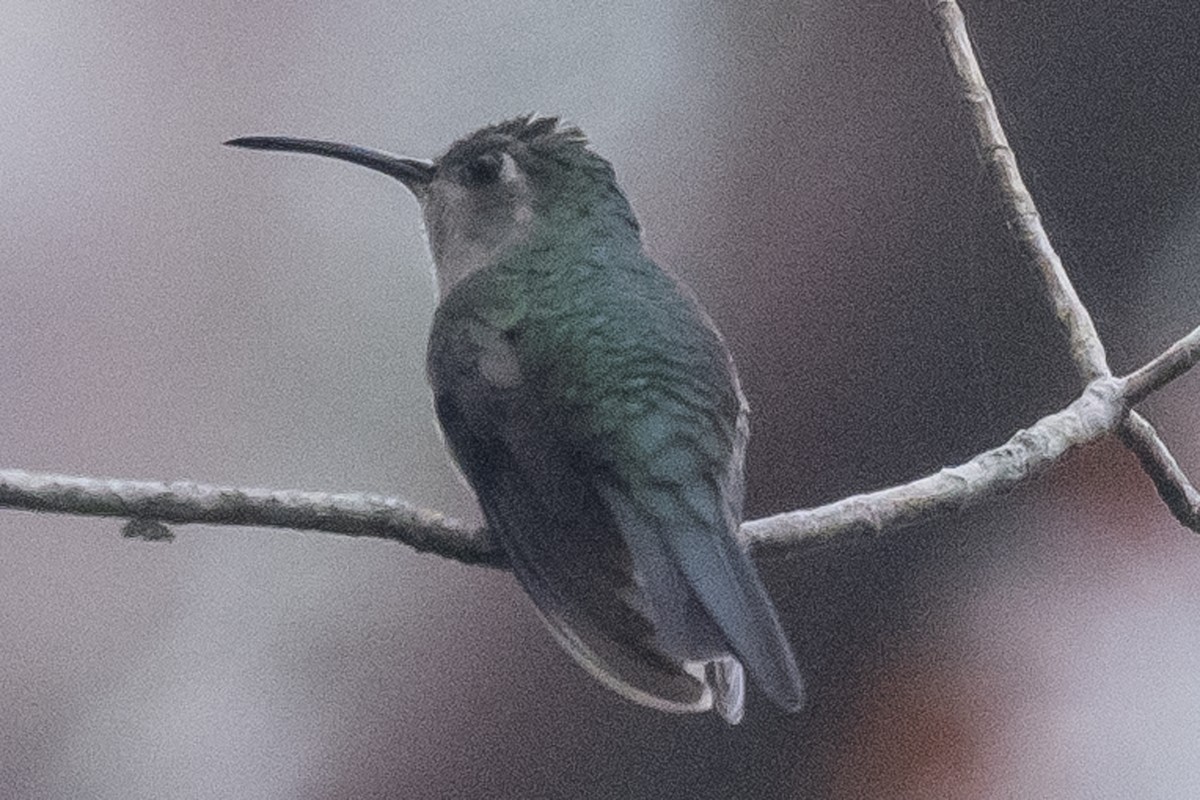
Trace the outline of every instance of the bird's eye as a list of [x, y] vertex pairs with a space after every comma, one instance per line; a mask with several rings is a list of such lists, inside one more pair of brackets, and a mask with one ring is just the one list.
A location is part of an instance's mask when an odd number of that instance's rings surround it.
[[498, 154], [491, 153], [479, 156], [467, 163], [465, 170], [465, 176], [468, 182], [474, 185], [480, 185], [493, 183], [499, 178], [502, 168], [502, 159]]

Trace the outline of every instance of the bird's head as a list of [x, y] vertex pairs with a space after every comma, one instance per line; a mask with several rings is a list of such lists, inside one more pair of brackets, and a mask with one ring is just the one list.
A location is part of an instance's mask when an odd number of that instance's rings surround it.
[[576, 239], [584, 243], [613, 236], [638, 239], [638, 223], [616, 182], [610, 163], [590, 149], [580, 129], [561, 125], [557, 118], [530, 115], [487, 126], [455, 142], [444, 155], [432, 161], [399, 156], [373, 149], [325, 141], [282, 137], [248, 137], [229, 140], [226, 144], [243, 148], [311, 153], [359, 164], [394, 177], [410, 190], [420, 203], [442, 295], [470, 274], [495, 262], [509, 249], [536, 236], [548, 243]]

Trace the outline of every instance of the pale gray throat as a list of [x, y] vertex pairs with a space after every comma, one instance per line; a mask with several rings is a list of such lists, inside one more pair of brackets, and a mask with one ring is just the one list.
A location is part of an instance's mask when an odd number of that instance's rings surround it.
[[505, 191], [495, 203], [476, 202], [463, 187], [451, 183], [434, 186], [422, 202], [425, 233], [433, 257], [440, 298], [444, 298], [457, 284], [474, 273], [497, 262], [506, 251], [524, 241], [532, 230], [534, 217], [531, 192], [526, 177], [516, 167], [511, 157], [506, 154], [502, 178]]
[[531, 226], [528, 221], [508, 226], [497, 235], [480, 238], [459, 235], [435, 236], [427, 222], [425, 227], [427, 238], [433, 258], [439, 295], [442, 299], [460, 282], [476, 272], [496, 262], [505, 252], [518, 244], [528, 236]]

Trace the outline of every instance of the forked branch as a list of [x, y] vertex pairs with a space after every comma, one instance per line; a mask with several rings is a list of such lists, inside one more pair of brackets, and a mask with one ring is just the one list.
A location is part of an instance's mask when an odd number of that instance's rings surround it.
[[[988, 165], [1007, 213], [1007, 223], [1026, 257], [1043, 280], [1044, 289], [1067, 338], [1073, 359], [1083, 384], [1111, 374], [1102, 342], [1087, 310], [1077, 294], [1041, 222], [1041, 217], [1023, 180], [972, 47], [965, 20], [956, 0], [930, 0], [930, 9], [959, 84], [960, 92], [971, 114], [977, 146], [984, 162]], [[1124, 418], [1119, 432], [1121, 441], [1136, 454], [1143, 468], [1154, 483], [1159, 494], [1178, 521], [1193, 531], [1200, 532], [1200, 494], [1191, 484], [1150, 422], [1133, 410]], [[1153, 373], [1161, 386], [1195, 363], [1195, 352], [1188, 353], [1188, 336], [1130, 378], [1136, 383], [1145, 383], [1142, 373]], [[1142, 400], [1150, 390], [1135, 389], [1131, 394], [1130, 405]], [[1157, 360], [1173, 360], [1178, 371], [1158, 369]]]
[[[1062, 326], [1084, 387], [1076, 401], [967, 462], [904, 485], [852, 497], [827, 505], [746, 522], [739, 531], [744, 541], [755, 546], [783, 546], [846, 535], [889, 532], [994, 499], [1059, 461], [1071, 449], [1115, 433], [1137, 456], [1172, 513], [1187, 527], [1200, 532], [1200, 496], [1151, 425], [1130, 408], [1200, 362], [1200, 327], [1194, 330], [1159, 356], [1124, 379], [1112, 377], [1100, 339], [1042, 225], [1037, 209], [1023, 182], [970, 44], [962, 14], [955, 0], [930, 0], [929, 6], [958, 79], [960, 91], [973, 119], [977, 144], [1007, 210], [1008, 222], [1025, 256], [1042, 278], [1047, 296]], [[163, 523], [276, 527], [391, 540], [465, 563], [502, 567], [505, 559], [486, 533], [396, 499], [367, 494], [336, 494], [205, 486], [198, 484], [103, 480], [0, 469], [0, 507], [85, 516], [128, 518], [125, 535], [147, 539], [171, 538]]]

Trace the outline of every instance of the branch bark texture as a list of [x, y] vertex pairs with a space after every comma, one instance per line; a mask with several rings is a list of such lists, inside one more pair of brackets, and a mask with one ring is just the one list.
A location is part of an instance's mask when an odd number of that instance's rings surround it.
[[[1061, 323], [1084, 389], [1074, 402], [967, 462], [904, 485], [855, 496], [817, 508], [795, 511], [744, 523], [739, 534], [747, 545], [773, 548], [855, 534], [881, 534], [964, 509], [1003, 494], [1060, 460], [1070, 450], [1116, 432], [1137, 457], [1170, 510], [1182, 524], [1200, 532], [1200, 496], [1152, 426], [1130, 407], [1177, 378], [1200, 361], [1200, 327], [1126, 378], [1113, 378], [1100, 337], [1049, 240], [1036, 207], [1022, 179], [971, 46], [961, 11], [954, 0], [930, 0], [929, 7], [956, 75], [960, 92], [972, 119], [977, 145], [1005, 206], [1007, 221], [1025, 256], [1043, 280], [1047, 297]], [[0, 469], [0, 507], [76, 515], [126, 518], [125, 535], [154, 541], [171, 537], [164, 523], [276, 527], [391, 540], [465, 563], [504, 567], [504, 557], [484, 529], [474, 529], [432, 511], [420, 509], [398, 499], [369, 494], [270, 490], [76, 477]]]
[[[502, 567], [505, 559], [484, 529], [474, 529], [432, 511], [420, 509], [396, 499], [373, 495], [217, 487], [185, 482], [167, 483], [93, 479], [4, 469], [0, 473], [0, 507], [89, 516], [109, 516], [178, 524], [195, 523], [276, 527], [391, 540], [465, 563]], [[1060, 460], [1067, 451], [1116, 432], [1127, 411], [1133, 389], [1146, 384], [1109, 376], [1093, 382], [1071, 405], [1017, 433], [999, 447], [986, 451], [961, 465], [945, 469], [914, 482], [847, 498], [827, 505], [745, 522], [739, 533], [744, 542], [753, 547], [773, 548], [846, 535], [886, 533], [962, 510], [1003, 494]], [[1148, 383], [1158, 383], [1158, 370], [1178, 374], [1180, 361], [1159, 357], [1156, 370], [1138, 370]], [[166, 539], [157, 526], [127, 525], [126, 534], [149, 539]], [[1187, 347], [1187, 367], [1200, 360], [1200, 347]], [[1200, 328], [1191, 335], [1200, 341]]]
[[[972, 118], [977, 146], [982, 160], [988, 166], [1007, 214], [1007, 223], [1028, 261], [1034, 266], [1043, 281], [1045, 292], [1068, 340], [1069, 349], [1083, 384], [1111, 375], [1104, 348], [1087, 309], [1078, 296], [1042, 224], [1041, 216], [1022, 178], [972, 46], [963, 15], [956, 0], [931, 0], [930, 8], [959, 85], [960, 92]], [[1194, 488], [1151, 423], [1136, 411], [1130, 411], [1122, 423], [1119, 438], [1136, 456], [1178, 522], [1200, 533], [1200, 493]], [[1180, 371], [1161, 370], [1153, 362], [1138, 372], [1152, 371], [1161, 386], [1188, 368], [1188, 353], [1196, 348], [1195, 331], [1158, 358], [1174, 362]], [[1130, 406], [1151, 391], [1148, 386], [1135, 388], [1130, 399]], [[1137, 374], [1130, 379], [1139, 384], [1146, 381]]]

